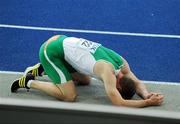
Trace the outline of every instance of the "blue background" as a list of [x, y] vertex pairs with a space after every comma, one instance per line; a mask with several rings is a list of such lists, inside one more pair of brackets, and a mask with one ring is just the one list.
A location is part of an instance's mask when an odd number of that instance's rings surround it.
[[[144, 33], [162, 34], [179, 35], [180, 33], [180, 1], [178, 0], [103, 0], [29, 0], [0, 0], [0, 24], [6, 24], [45, 27], [63, 28], [72, 29], [95, 30], [123, 32]], [[68, 36], [73, 36], [86, 38], [93, 41], [96, 41], [114, 50], [126, 58], [129, 63], [132, 70], [140, 79], [145, 80], [180, 82], [180, 71], [179, 67], [180, 63], [180, 39], [176, 38], [161, 38], [143, 37], [127, 36], [111, 35], [80, 33], [49, 31], [28, 30], [20, 29], [0, 28], [0, 70], [7, 71], [23, 71], [28, 66], [38, 62], [38, 54], [39, 48], [43, 42], [47, 40], [50, 36], [58, 34], [64, 34]]]

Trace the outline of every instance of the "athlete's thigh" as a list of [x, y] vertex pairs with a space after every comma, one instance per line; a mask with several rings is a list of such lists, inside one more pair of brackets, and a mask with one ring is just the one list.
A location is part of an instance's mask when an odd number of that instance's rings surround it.
[[53, 53], [52, 55], [50, 50], [50, 53], [47, 49], [47, 51], [44, 50], [45, 44], [41, 47], [39, 55], [41, 63], [45, 71], [45, 72], [48, 76], [53, 82], [54, 83], [56, 84], [65, 83], [70, 80], [72, 80], [72, 78], [61, 57], [57, 58], [59, 57], [53, 56]]
[[77, 94], [76, 89], [74, 84], [74, 80], [73, 82], [71, 75], [67, 69], [64, 65], [63, 61], [62, 63], [58, 58], [57, 60], [53, 60], [51, 64], [47, 62], [46, 61], [41, 64], [45, 66], [44, 67], [45, 71], [50, 78], [53, 82], [59, 89], [63, 96], [63, 100], [68, 101], [74, 101], [76, 97]]
[[52, 62], [51, 60], [51, 63], [47, 62], [44, 63], [46, 64], [42, 63], [42, 64], [46, 73], [50, 78], [53, 82], [53, 83], [58, 84], [66, 83], [68, 81], [72, 80], [71, 74], [70, 74], [68, 70], [64, 65], [64, 64], [60, 59], [54, 58]]

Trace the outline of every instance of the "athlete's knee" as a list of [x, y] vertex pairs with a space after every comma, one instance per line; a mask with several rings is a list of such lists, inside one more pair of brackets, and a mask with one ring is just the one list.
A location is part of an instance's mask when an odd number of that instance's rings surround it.
[[75, 93], [61, 94], [63, 93], [59, 93], [55, 94], [56, 98], [61, 101], [74, 102], [76, 100], [77, 94]]
[[75, 93], [73, 94], [69, 94], [64, 96], [64, 101], [71, 102], [75, 102], [76, 98], [77, 98], [77, 94]]
[[69, 81], [65, 83], [58, 86], [59, 88], [60, 93], [61, 91], [61, 95], [59, 97], [61, 98], [58, 98], [64, 101], [73, 102], [76, 100], [77, 94], [76, 89], [74, 85], [74, 83], [71, 79], [71, 81]]

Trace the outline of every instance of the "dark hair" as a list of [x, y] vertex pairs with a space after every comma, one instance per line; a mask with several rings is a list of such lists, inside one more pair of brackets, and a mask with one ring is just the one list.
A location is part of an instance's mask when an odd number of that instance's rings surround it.
[[121, 79], [121, 84], [120, 82], [121, 90], [119, 91], [121, 95], [124, 99], [131, 99], [134, 95], [136, 92], [135, 82], [131, 79], [126, 76], [123, 76]]

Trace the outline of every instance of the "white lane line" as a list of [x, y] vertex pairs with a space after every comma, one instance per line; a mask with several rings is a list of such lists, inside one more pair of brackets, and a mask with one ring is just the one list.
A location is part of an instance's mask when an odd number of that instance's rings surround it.
[[8, 74], [19, 75], [23, 75], [25, 73], [21, 72], [11, 71], [0, 71], [0, 74]]
[[[165, 85], [176, 85], [180, 86], [180, 81], [179, 83], [177, 82], [172, 82], [158, 81], [143, 81], [144, 83], [151, 84], [158, 84], [162, 85], [160, 84]], [[22, 75], [25, 73], [23, 72], [9, 71], [0, 71], [0, 74], [7, 74], [18, 75]], [[98, 81], [100, 81], [94, 78], [92, 79]]]
[[164, 85], [179, 85], [180, 87], [180, 81], [179, 83], [177, 82], [172, 82], [158, 81], [143, 81], [144, 83], [151, 84]]
[[150, 37], [165, 38], [173, 38], [180, 39], [180, 35], [175, 35], [161, 34], [157, 34], [141, 33], [136, 33], [122, 32], [118, 32], [104, 31], [88, 30], [72, 29], [58, 28], [42, 27], [29, 26], [13, 25], [4, 24], [0, 24], [0, 28], [10, 28], [23, 29], [36, 30], [51, 31], [55, 31], [70, 32], [83, 33], [98, 34], [116, 35], [125, 36], [130, 36], [145, 37]]

